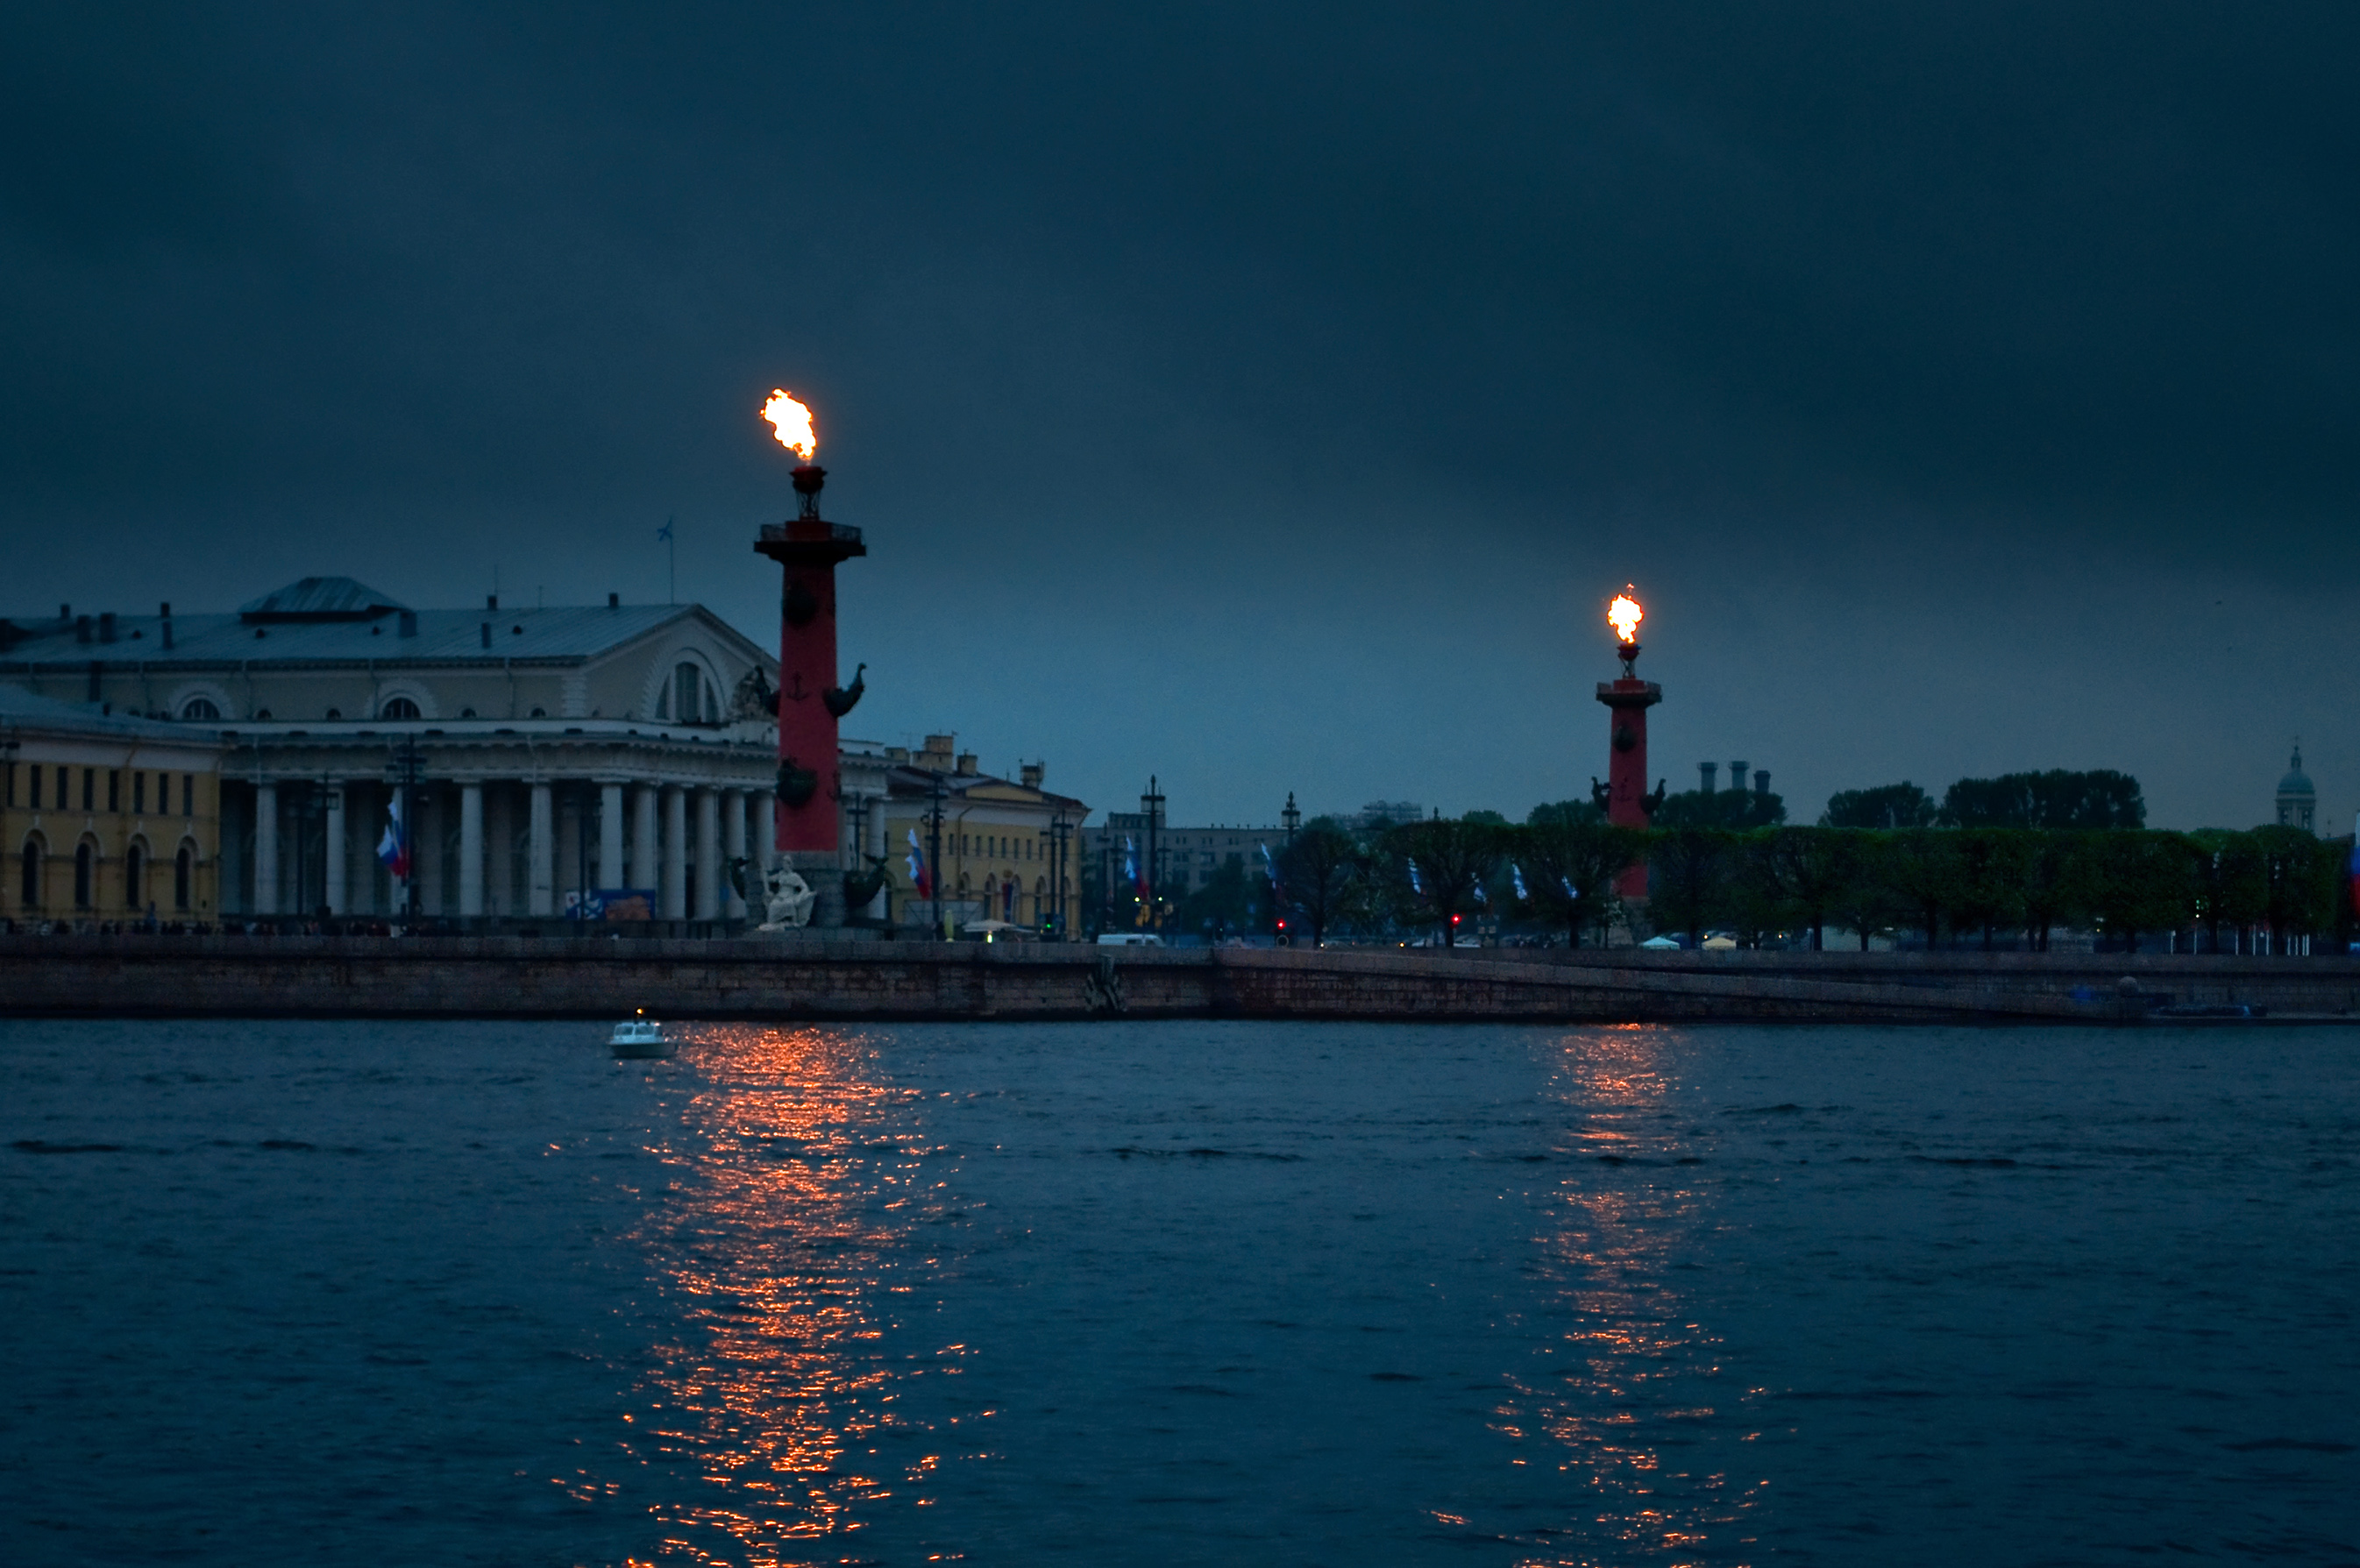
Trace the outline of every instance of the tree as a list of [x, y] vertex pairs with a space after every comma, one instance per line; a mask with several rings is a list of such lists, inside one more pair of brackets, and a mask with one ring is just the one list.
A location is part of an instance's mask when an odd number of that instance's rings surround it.
[[1949, 787], [1938, 819], [1940, 825], [1955, 827], [2079, 829], [2136, 828], [2145, 825], [2145, 805], [2136, 779], [2110, 768], [2080, 772], [2057, 770], [2009, 774], [1988, 779], [1962, 779]]
[[2107, 936], [2122, 939], [2126, 952], [2136, 953], [2141, 931], [2175, 930], [2189, 921], [2194, 904], [2196, 887], [2191, 850], [2180, 834], [2132, 830], [2090, 832], [2081, 836], [2085, 905], [2097, 929]]
[[1304, 825], [1277, 859], [1284, 900], [1295, 909], [1307, 927], [1313, 948], [1322, 945], [1328, 929], [1341, 915], [1353, 883], [1363, 874], [1367, 862], [1359, 844], [1333, 817], [1321, 816]]
[[1721, 830], [1694, 827], [1651, 830], [1646, 836], [1651, 913], [1658, 928], [1685, 931], [1691, 948], [1700, 945], [1705, 928], [1725, 912], [1729, 900], [1726, 878], [1733, 861], [1733, 836]]
[[2274, 949], [2285, 953], [2289, 938], [2336, 928], [2335, 904], [2342, 881], [2342, 847], [2337, 842], [2320, 840], [2304, 829], [2274, 825], [2255, 830], [2251, 836], [2260, 855], [2267, 888], [2267, 919]]
[[[1392, 828], [1382, 837], [1387, 858], [1401, 863], [1400, 891], [1406, 895], [1405, 909], [1414, 919], [1421, 915], [1438, 922], [1446, 945], [1451, 941], [1453, 918], [1470, 909], [1476, 887], [1491, 876], [1499, 859], [1501, 830], [1490, 823], [1437, 818]], [[1415, 864], [1418, 875], [1413, 884], [1408, 866]]]
[[1952, 909], [1954, 929], [1981, 929], [1983, 951], [1991, 952], [1997, 929], [2015, 929], [2021, 923], [2024, 908], [2023, 889], [2033, 835], [2016, 830], [1969, 829], [1957, 833], [1954, 852], [1959, 876]]
[[2078, 912], [2081, 880], [2078, 870], [2085, 855], [2080, 833], [2051, 831], [2032, 833], [2026, 839], [2018, 896], [2026, 932], [2033, 951], [2049, 952], [2050, 930], [2058, 924], [2066, 923]]
[[2223, 927], [2232, 932], [2230, 951], [2243, 951], [2243, 931], [2267, 919], [2269, 889], [2266, 857], [2253, 833], [2208, 828], [2183, 835], [2191, 853], [2194, 918], [2206, 930], [2213, 953], [2223, 952]]
[[1710, 827], [1743, 832], [1783, 822], [1786, 814], [1782, 797], [1773, 793], [1733, 789], [1710, 791], [1694, 790], [1668, 796], [1650, 812], [1649, 824], [1655, 828]]
[[1861, 951], [1867, 952], [1872, 933], [1890, 928], [1907, 914], [1894, 890], [1888, 872], [1895, 855], [1894, 833], [1886, 832], [1855, 831], [1852, 833], [1847, 871], [1828, 908], [1830, 914], [1857, 933]]
[[1819, 821], [1822, 827], [1887, 830], [1931, 826], [1937, 814], [1935, 804], [1923, 789], [1907, 780], [1897, 784], [1865, 789], [1841, 791], [1831, 797]]
[[1900, 908], [1907, 910], [1913, 922], [1925, 931], [1928, 951], [1938, 946], [1940, 925], [1961, 898], [1963, 869], [1955, 835], [1931, 829], [1907, 829], [1888, 835], [1882, 868], [1884, 880]]
[[1602, 930], [1610, 920], [1614, 899], [1613, 883], [1639, 857], [1641, 836], [1636, 831], [1610, 825], [1589, 802], [1562, 802], [1535, 808], [1513, 843], [1534, 901], [1566, 925], [1571, 947], [1579, 948], [1584, 928]]
[[1765, 871], [1780, 899], [1794, 911], [1798, 923], [1810, 931], [1812, 950], [1824, 949], [1824, 927], [1848, 883], [1859, 874], [1862, 863], [1862, 836], [1856, 830], [1788, 826], [1774, 830], [1763, 853]]
[[1201, 886], [1180, 899], [1174, 912], [1175, 922], [1181, 931], [1203, 931], [1215, 942], [1229, 934], [1244, 931], [1256, 922], [1260, 906], [1252, 883], [1240, 861], [1229, 860], [1218, 866]]

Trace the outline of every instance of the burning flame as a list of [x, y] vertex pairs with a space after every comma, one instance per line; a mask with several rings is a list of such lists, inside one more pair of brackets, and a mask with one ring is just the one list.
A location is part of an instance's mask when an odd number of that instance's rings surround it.
[[816, 440], [810, 409], [784, 389], [774, 389], [770, 400], [762, 408], [762, 416], [774, 425], [777, 439], [781, 445], [795, 452], [807, 463], [815, 458]]
[[1614, 628], [1619, 640], [1625, 645], [1635, 643], [1638, 626], [1644, 615], [1642, 606], [1631, 594], [1636, 590], [1626, 586], [1625, 592], [1612, 599], [1607, 613], [1607, 619]]

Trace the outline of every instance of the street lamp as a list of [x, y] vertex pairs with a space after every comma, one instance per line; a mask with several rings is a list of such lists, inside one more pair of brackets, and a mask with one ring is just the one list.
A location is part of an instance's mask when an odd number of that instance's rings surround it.
[[1157, 899], [1158, 879], [1157, 844], [1165, 800], [1159, 789], [1157, 778], [1151, 776], [1150, 789], [1140, 798], [1146, 841], [1146, 857], [1144, 868], [1146, 886], [1146, 913], [1149, 929], [1153, 931], [1159, 926]]

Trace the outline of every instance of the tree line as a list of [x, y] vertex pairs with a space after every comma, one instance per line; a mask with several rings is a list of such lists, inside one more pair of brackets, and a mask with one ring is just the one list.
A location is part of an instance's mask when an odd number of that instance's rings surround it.
[[[2169, 833], [2132, 826], [1666, 826], [1639, 831], [1610, 825], [1590, 801], [1539, 806], [1519, 825], [1488, 812], [1357, 830], [1328, 817], [1308, 822], [1273, 860], [1275, 905], [1301, 938], [1434, 939], [1490, 914], [1507, 930], [1559, 931], [1574, 946], [1601, 942], [1623, 911], [1614, 887], [1630, 866], [1648, 866], [1647, 924], [1698, 942], [1708, 931], [1728, 931], [1745, 946], [1784, 939], [1822, 948], [1830, 927], [1856, 934], [1908, 933], [1930, 945], [2046, 947], [2055, 929], [2092, 931], [2109, 946], [2133, 951], [2179, 931], [2202, 950], [2244, 951], [2258, 932], [2278, 952], [2289, 937], [2350, 932], [2344, 845], [2291, 827]], [[2101, 794], [2099, 810], [2120, 812], [2122, 800]]]

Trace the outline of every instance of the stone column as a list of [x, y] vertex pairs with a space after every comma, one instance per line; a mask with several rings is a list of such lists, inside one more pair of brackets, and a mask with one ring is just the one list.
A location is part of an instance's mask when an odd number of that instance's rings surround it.
[[443, 877], [443, 789], [422, 782], [417, 792], [418, 818], [412, 852], [412, 871], [417, 886], [420, 914], [438, 918], [448, 912]]
[[600, 835], [596, 874], [599, 887], [613, 888], [626, 886], [624, 857], [624, 818], [623, 788], [620, 784], [608, 783], [601, 785]]
[[726, 870], [721, 864], [719, 800], [716, 790], [706, 787], [696, 791], [695, 862], [697, 868], [694, 919], [711, 921], [720, 919], [722, 887], [726, 881]]
[[721, 907], [724, 919], [743, 920], [747, 914], [747, 906], [728, 875], [728, 866], [746, 855], [747, 826], [746, 792], [738, 789], [720, 791], [720, 809], [722, 841], [719, 879], [722, 898]]
[[677, 785], [666, 785], [661, 789], [663, 811], [659, 916], [665, 920], [685, 920], [686, 824], [684, 790]]
[[373, 788], [355, 779], [343, 785], [346, 827], [345, 850], [347, 867], [345, 912], [359, 915], [373, 915], [377, 910], [376, 884], [381, 864], [376, 858], [376, 841], [372, 830], [376, 816], [372, 802]]
[[462, 918], [480, 918], [485, 912], [485, 836], [483, 784], [472, 781], [462, 784], [460, 823], [458, 912]]
[[341, 780], [330, 779], [325, 781], [326, 801], [324, 842], [323, 898], [330, 913], [338, 916], [347, 914], [349, 907], [346, 880], [349, 832], [346, 820], [344, 786]]
[[505, 780], [489, 785], [485, 800], [486, 868], [486, 912], [497, 917], [514, 917], [519, 910], [516, 893], [515, 857], [516, 842], [513, 803], [514, 786]]
[[279, 887], [279, 844], [278, 798], [275, 782], [262, 781], [256, 785], [254, 857], [255, 895], [252, 910], [258, 915], [275, 915], [278, 911]]
[[537, 780], [530, 785], [529, 828], [530, 846], [529, 850], [530, 881], [528, 914], [535, 918], [548, 918], [555, 912], [554, 843], [552, 786]]
[[631, 879], [628, 886], [643, 890], [657, 890], [659, 880], [658, 787], [650, 783], [633, 786], [633, 842], [630, 847]]

